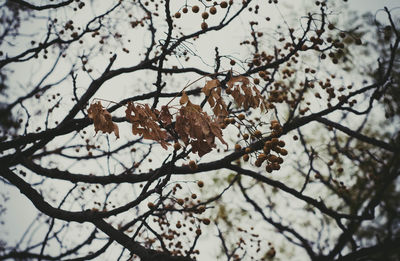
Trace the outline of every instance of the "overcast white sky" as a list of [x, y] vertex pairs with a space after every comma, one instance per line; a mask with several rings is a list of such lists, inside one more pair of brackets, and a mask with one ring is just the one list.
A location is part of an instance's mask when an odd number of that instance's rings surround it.
[[390, 9], [396, 7], [400, 7], [400, 1], [398, 0], [349, 0], [349, 5], [351, 9], [358, 10], [362, 12], [366, 12], [368, 11], [373, 12], [377, 10], [386, 6]]

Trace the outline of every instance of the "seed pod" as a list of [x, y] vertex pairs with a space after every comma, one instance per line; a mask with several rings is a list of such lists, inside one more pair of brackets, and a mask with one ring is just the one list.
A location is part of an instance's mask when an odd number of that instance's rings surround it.
[[258, 138], [259, 138], [263, 135], [262, 134], [260, 130], [256, 130], [254, 133], [254, 136]]
[[202, 221], [205, 225], [209, 225], [210, 223], [210, 219], [206, 218], [202, 219]]
[[217, 10], [215, 6], [212, 6], [209, 11], [210, 11], [211, 14], [214, 15], [217, 13]]
[[262, 163], [262, 161], [258, 159], [255, 161], [255, 166], [257, 167], [261, 167]]
[[200, 180], [200, 181], [197, 182], [197, 184], [201, 189], [204, 185], [204, 182]]
[[268, 173], [272, 173], [273, 170], [271, 165], [269, 164], [266, 165], [266, 170]]
[[263, 161], [267, 159], [267, 155], [263, 153], [260, 153], [257, 158], [259, 160]]
[[277, 156], [270, 154], [271, 155], [267, 155], [269, 156], [267, 157], [270, 162], [277, 162], [278, 158]]
[[235, 151], [240, 151], [241, 149], [241, 145], [237, 144], [235, 144]]
[[280, 169], [280, 165], [276, 162], [272, 163], [272, 169], [275, 170], [279, 170]]
[[286, 149], [280, 149], [280, 152], [279, 152], [282, 156], [286, 156], [288, 153]]
[[176, 150], [176, 151], [180, 149], [181, 147], [181, 145], [177, 142], [175, 143], [174, 144], [174, 150]]
[[263, 152], [267, 155], [270, 154], [270, 149], [268, 147], [264, 146], [263, 148]]
[[193, 170], [196, 170], [197, 169], [197, 165], [195, 161], [193, 160], [192, 159], [189, 163], [189, 167]]
[[198, 206], [197, 212], [200, 214], [204, 212], [205, 212], [205, 207], [204, 206], [200, 206], [199, 208]]
[[192, 12], [197, 13], [199, 12], [199, 6], [196, 5], [192, 7]]

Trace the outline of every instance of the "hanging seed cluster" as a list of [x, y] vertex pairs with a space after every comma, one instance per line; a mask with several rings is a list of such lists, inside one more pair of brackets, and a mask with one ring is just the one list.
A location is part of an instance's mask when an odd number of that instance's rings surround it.
[[[233, 0], [232, 0], [228, 2], [226, 1], [222, 1], [218, 4], [219, 3], [214, 2], [212, 6], [206, 6], [203, 12], [201, 12], [201, 16], [202, 20], [201, 27], [202, 30], [206, 30], [208, 27], [206, 20], [209, 18], [210, 14], [213, 15], [217, 14], [217, 8], [221, 8], [224, 9], [228, 7], [228, 4], [231, 5], [233, 4]], [[184, 6], [181, 10], [177, 11], [174, 15], [174, 18], [178, 19], [181, 18], [182, 14], [186, 14], [190, 11], [189, 10], [188, 6]], [[191, 7], [191, 11], [196, 14], [200, 12], [200, 7], [197, 5], [195, 5]], [[207, 0], [208, 3], [211, 0]]]
[[[284, 148], [286, 143], [278, 138], [282, 132], [282, 127], [277, 120], [272, 120], [271, 123], [270, 128], [272, 131], [270, 135], [272, 138], [264, 143], [263, 152], [258, 154], [257, 158], [255, 162], [255, 166], [261, 167], [265, 161], [266, 163], [265, 169], [268, 173], [272, 173], [274, 171], [280, 170], [281, 165], [284, 161], [281, 156], [286, 156], [289, 152]], [[244, 154], [243, 158], [244, 162], [249, 160], [249, 154], [251, 151], [250, 147], [245, 149], [246, 154]]]

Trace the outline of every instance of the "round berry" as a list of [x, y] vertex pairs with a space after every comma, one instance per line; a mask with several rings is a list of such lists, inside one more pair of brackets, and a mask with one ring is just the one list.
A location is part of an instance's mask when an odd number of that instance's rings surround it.
[[209, 11], [212, 15], [215, 15], [217, 12], [217, 10], [215, 6], [212, 6]]
[[192, 12], [197, 13], [199, 12], [199, 6], [196, 5], [192, 7]]
[[200, 180], [200, 181], [197, 182], [197, 184], [201, 189], [204, 185], [204, 182]]

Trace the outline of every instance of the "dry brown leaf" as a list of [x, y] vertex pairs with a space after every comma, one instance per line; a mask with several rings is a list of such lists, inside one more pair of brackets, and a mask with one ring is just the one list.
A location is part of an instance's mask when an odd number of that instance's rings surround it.
[[161, 109], [161, 111], [159, 115], [160, 119], [165, 126], [167, 126], [171, 124], [172, 122], [172, 116], [169, 111], [168, 106], [162, 106]]
[[248, 78], [244, 76], [234, 76], [236, 77], [232, 77], [227, 83], [227, 84], [229, 88], [233, 87], [234, 84], [238, 82], [242, 82], [243, 84], [248, 85], [250, 82]]
[[216, 79], [212, 79], [214, 80], [207, 81], [205, 86], [202, 88], [202, 92], [207, 96], [208, 96], [207, 101], [213, 111], [215, 116], [218, 118], [223, 118], [227, 116], [228, 115], [227, 108], [227, 107], [224, 101], [221, 96], [221, 91], [220, 82]]
[[222, 131], [218, 122], [212, 119], [207, 113], [202, 110], [200, 106], [193, 104], [189, 101], [186, 106], [182, 106], [179, 110], [179, 113], [176, 118], [175, 129], [176, 132], [185, 144], [186, 146], [191, 144], [193, 153], [198, 153], [199, 156], [202, 156], [212, 150], [212, 148], [216, 147], [215, 142], [215, 137], [217, 137], [223, 144], [227, 145], [227, 143], [223, 140], [222, 135]]
[[[266, 108], [266, 103], [265, 99], [258, 90], [255, 86], [251, 86], [251, 84], [248, 78], [244, 76], [237, 76], [232, 78], [227, 82], [229, 92], [234, 99], [236, 103], [239, 107], [243, 107], [246, 110], [250, 108], [256, 108], [260, 107], [262, 111]], [[240, 88], [236, 83], [241, 83]]]
[[205, 85], [202, 89], [202, 90], [205, 94], [206, 96], [210, 96], [211, 92], [211, 90], [215, 88], [220, 86], [220, 84], [219, 80], [215, 79], [212, 80], [208, 81], [207, 81]]
[[189, 99], [185, 91], [183, 91], [180, 101], [180, 105], [186, 104], [187, 103]]
[[93, 120], [96, 134], [100, 130], [105, 133], [110, 133], [114, 132], [115, 136], [119, 139], [119, 130], [118, 125], [113, 122], [112, 121], [112, 117], [110, 113], [105, 109], [102, 106], [100, 101], [96, 102], [98, 103], [92, 103], [89, 108], [88, 111], [88, 117]]
[[161, 129], [157, 121], [158, 119], [156, 114], [161, 114], [156, 110], [152, 110], [147, 104], [143, 105], [139, 104], [135, 106], [134, 104], [130, 102], [127, 107], [126, 111], [126, 117], [132, 124], [132, 133], [135, 135], [142, 135], [143, 138], [153, 140], [159, 142], [164, 149], [168, 149], [167, 145], [171, 145], [166, 141], [169, 137], [167, 131]]

